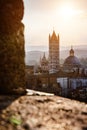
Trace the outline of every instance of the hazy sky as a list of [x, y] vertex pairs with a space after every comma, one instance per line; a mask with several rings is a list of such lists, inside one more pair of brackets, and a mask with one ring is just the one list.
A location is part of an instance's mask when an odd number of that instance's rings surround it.
[[26, 45], [48, 45], [48, 39], [49, 33], [52, 34], [54, 27], [55, 32], [60, 35], [60, 42], [61, 46], [76, 45], [83, 45], [87, 44], [87, 0], [24, 0], [25, 8], [25, 13], [23, 23], [24, 21], [25, 27], [25, 37]]

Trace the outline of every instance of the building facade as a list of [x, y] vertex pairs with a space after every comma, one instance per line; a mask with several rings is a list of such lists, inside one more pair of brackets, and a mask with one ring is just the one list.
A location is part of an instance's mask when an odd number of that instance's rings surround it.
[[62, 88], [62, 96], [67, 97], [69, 97], [77, 99], [87, 99], [87, 78], [83, 77], [72, 78], [68, 77], [59, 77], [61, 78], [57, 78], [57, 83], [59, 83], [61, 88]]
[[58, 71], [59, 67], [59, 35], [57, 36], [55, 32], [54, 30], [52, 35], [53, 36], [49, 35], [49, 73], [56, 73]]

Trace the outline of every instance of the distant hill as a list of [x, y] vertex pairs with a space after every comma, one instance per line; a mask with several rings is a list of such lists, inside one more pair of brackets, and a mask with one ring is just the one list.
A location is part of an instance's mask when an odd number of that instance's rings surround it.
[[[39, 61], [40, 63], [40, 58], [43, 57], [44, 52], [42, 51], [28, 51], [30, 52], [26, 52], [25, 61], [26, 64], [29, 65], [34, 65], [38, 63]], [[47, 58], [48, 55], [48, 54], [49, 53], [45, 52]]]
[[[33, 51], [26, 51], [25, 62], [27, 65], [33, 65], [37, 64], [40, 60], [40, 57], [43, 57], [44, 52], [45, 52], [47, 59], [48, 57], [48, 53], [47, 49], [45, 49], [47, 47], [43, 47], [45, 48], [43, 49], [40, 48], [43, 48], [42, 46], [40, 47], [40, 45], [38, 49], [38, 47], [36, 48], [37, 50], [40, 49], [41, 49], [41, 50], [42, 51], [37, 51], [36, 52], [35, 47], [33, 49], [33, 46], [31, 50]], [[86, 45], [84, 46], [78, 46], [74, 47], [75, 49], [74, 48], [75, 53], [75, 57], [76, 56], [79, 58], [87, 58], [87, 46]], [[63, 47], [62, 47], [60, 51], [60, 59], [64, 59], [69, 56], [69, 53], [70, 47], [65, 47], [67, 48]]]
[[[48, 46], [43, 46], [45, 45], [41, 46], [42, 45], [37, 46], [33, 45], [32, 47], [32, 44], [28, 44], [28, 46], [26, 43], [25, 48], [26, 52], [31, 51], [46, 51], [44, 52], [48, 51]], [[74, 45], [73, 47], [74, 49], [83, 50], [87, 50], [87, 45], [81, 44], [83, 45]], [[61, 52], [63, 50], [70, 50], [71, 46], [72, 45], [68, 46], [61, 46], [60, 44], [60, 48]]]
[[25, 45], [25, 48], [26, 52], [31, 51], [48, 51], [48, 46], [35, 46], [29, 45]]
[[[87, 50], [82, 50], [76, 49], [75, 51], [74, 49], [75, 56], [77, 56], [79, 58], [87, 58]], [[61, 54], [60, 53], [61, 57], [61, 58], [65, 59], [68, 55], [69, 57], [69, 50], [64, 50], [60, 52]]]

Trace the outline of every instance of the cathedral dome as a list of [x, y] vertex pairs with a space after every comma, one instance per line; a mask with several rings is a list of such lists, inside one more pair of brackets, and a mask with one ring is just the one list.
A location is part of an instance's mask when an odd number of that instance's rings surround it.
[[79, 60], [75, 55], [74, 57], [74, 51], [71, 47], [70, 54], [70, 56], [69, 56], [65, 59], [64, 66], [70, 67], [68, 66], [75, 67], [80, 67], [81, 65], [80, 61]]
[[80, 62], [78, 58], [74, 56], [70, 56], [66, 58], [64, 64], [64, 66], [69, 66], [76, 67], [80, 67], [81, 66]]

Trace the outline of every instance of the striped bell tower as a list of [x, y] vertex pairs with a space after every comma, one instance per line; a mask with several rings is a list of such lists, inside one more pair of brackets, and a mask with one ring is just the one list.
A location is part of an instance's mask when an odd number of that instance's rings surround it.
[[57, 36], [54, 30], [53, 31], [52, 35], [49, 34], [49, 73], [56, 73], [58, 71], [59, 67], [59, 35]]

